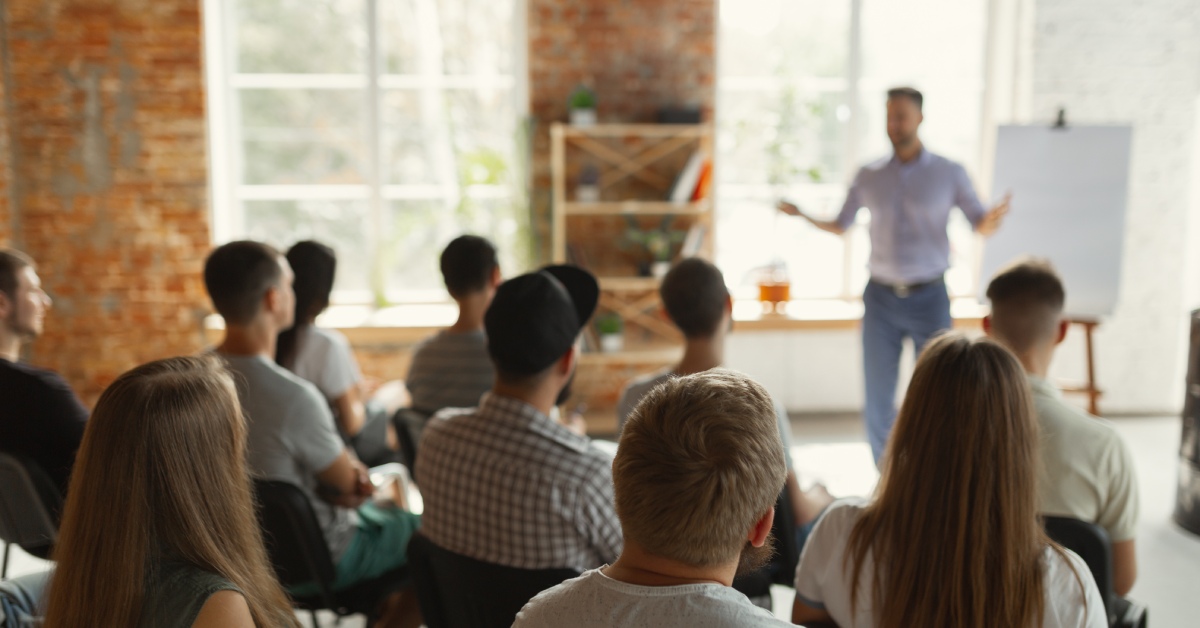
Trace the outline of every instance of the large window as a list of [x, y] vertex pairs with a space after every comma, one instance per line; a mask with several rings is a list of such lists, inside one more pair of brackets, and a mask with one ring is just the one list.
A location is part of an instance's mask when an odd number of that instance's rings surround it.
[[312, 237], [336, 248], [340, 261], [335, 300], [344, 303], [385, 303], [444, 300], [436, 258], [448, 240], [466, 231], [490, 237], [499, 247], [506, 270], [515, 271], [527, 263], [528, 214], [524, 186], [524, 142], [517, 93], [515, 0], [205, 0], [212, 134], [214, 221], [216, 239], [255, 238], [282, 247]]
[[[786, 262], [791, 279], [793, 298], [855, 298], [866, 282], [869, 212], [859, 212], [859, 226], [839, 239], [773, 210], [776, 198], [788, 197], [816, 215], [831, 217], [840, 209], [848, 182], [862, 163], [891, 154], [885, 130], [885, 92], [891, 86], [910, 85], [925, 93], [925, 121], [920, 131], [926, 147], [963, 164], [976, 181], [980, 165], [984, 84], [986, 0], [724, 0], [720, 6], [717, 119], [718, 127], [718, 257], [729, 283], [748, 296], [756, 279], [755, 270], [775, 261]], [[952, 267], [948, 275], [950, 290], [956, 296], [974, 295], [977, 279], [976, 238], [964, 217], [956, 210], [951, 221]]]

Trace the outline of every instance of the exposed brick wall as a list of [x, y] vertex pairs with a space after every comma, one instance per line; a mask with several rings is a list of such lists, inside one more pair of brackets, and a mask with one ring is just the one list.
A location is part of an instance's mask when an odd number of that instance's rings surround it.
[[716, 56], [715, 51], [717, 0], [528, 0], [528, 13], [530, 110], [535, 122], [532, 161], [534, 217], [543, 259], [549, 259], [550, 174], [549, 153], [549, 127], [552, 122], [567, 120], [567, 100], [578, 85], [586, 84], [596, 92], [599, 122], [654, 122], [657, 110], [665, 106], [700, 106], [706, 120], [711, 120], [715, 99]]
[[1134, 139], [1120, 301], [1113, 316], [1098, 329], [1097, 379], [1107, 392], [1101, 403], [1106, 412], [1175, 412], [1183, 398], [1186, 311], [1197, 303], [1185, 301], [1185, 251], [1196, 244], [1187, 240], [1187, 223], [1200, 219], [1188, 205], [1194, 183], [1192, 157], [1200, 129], [1196, 129], [1197, 99], [1200, 94], [1200, 6], [1193, 0], [1149, 0], [1135, 4], [1118, 0], [1037, 0], [1032, 113], [1040, 120], [1051, 120], [1056, 107], [1065, 106], [1072, 123], [1133, 123]]
[[203, 344], [199, 314], [208, 307], [199, 272], [210, 243], [207, 208], [207, 176], [200, 3], [196, 0], [126, 0], [118, 3], [81, 0], [11, 0], [3, 4], [9, 70], [4, 88], [11, 105], [9, 162], [18, 185], [13, 201], [20, 218], [22, 247], [39, 261], [40, 276], [55, 302], [45, 335], [32, 346], [31, 361], [61, 372], [86, 402], [92, 404], [104, 387], [123, 371], [146, 360], [197, 351]]

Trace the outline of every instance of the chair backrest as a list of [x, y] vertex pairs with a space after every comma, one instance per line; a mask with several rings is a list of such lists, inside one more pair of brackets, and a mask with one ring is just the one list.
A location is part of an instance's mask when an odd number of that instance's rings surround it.
[[1107, 532], [1101, 527], [1093, 523], [1067, 517], [1051, 516], [1043, 516], [1044, 529], [1051, 539], [1080, 556], [1087, 565], [1095, 580], [1105, 605], [1106, 615], [1112, 611], [1114, 599], [1112, 573], [1112, 556], [1111, 543]]
[[255, 479], [254, 483], [258, 507], [258, 516], [267, 551], [280, 581], [285, 587], [307, 583], [316, 583], [327, 603], [332, 603], [332, 583], [335, 578], [335, 568], [319, 523], [307, 496], [298, 486], [284, 481]]
[[411, 472], [415, 471], [415, 465], [419, 438], [425, 424], [430, 416], [412, 408], [401, 408], [392, 416], [392, 422], [396, 433], [401, 455], [405, 464]]
[[507, 628], [511, 626], [518, 611], [535, 595], [579, 574], [574, 569], [519, 569], [475, 560], [439, 547], [419, 532], [411, 538], [408, 547], [408, 558], [425, 624], [430, 628]]
[[52, 546], [57, 541], [57, 527], [54, 513], [60, 512], [62, 507], [62, 497], [55, 485], [38, 465], [24, 456], [5, 453], [0, 453], [0, 540], [17, 544], [26, 549]]

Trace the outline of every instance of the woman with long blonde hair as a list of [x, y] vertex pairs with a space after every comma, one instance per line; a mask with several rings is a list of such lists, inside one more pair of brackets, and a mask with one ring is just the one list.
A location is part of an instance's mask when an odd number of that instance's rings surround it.
[[87, 426], [73, 473], [54, 557], [57, 563], [46, 603], [46, 627], [123, 626], [187, 627], [228, 626], [296, 626], [295, 615], [268, 562], [254, 510], [251, 483], [245, 467], [245, 425], [231, 377], [214, 357], [174, 357], [140, 366], [122, 375], [103, 393]]
[[1036, 486], [1038, 430], [1026, 377], [1018, 361], [995, 342], [949, 333], [932, 341], [922, 352], [889, 441], [874, 501], [843, 500], [831, 506], [813, 531], [797, 569], [793, 622], [833, 621], [842, 627], [900, 628], [911, 627], [1106, 628], [1107, 620], [1097, 586], [1082, 559], [1048, 540], [1038, 520]]

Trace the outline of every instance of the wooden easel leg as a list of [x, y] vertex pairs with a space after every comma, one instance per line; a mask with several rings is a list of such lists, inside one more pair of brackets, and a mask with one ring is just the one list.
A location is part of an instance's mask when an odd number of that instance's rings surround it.
[[1089, 398], [1089, 412], [1095, 416], [1099, 416], [1098, 403], [1099, 392], [1096, 386], [1093, 337], [1093, 332], [1095, 328], [1096, 324], [1092, 322], [1088, 322], [1084, 324], [1085, 330], [1086, 351], [1087, 361], [1087, 391]]

